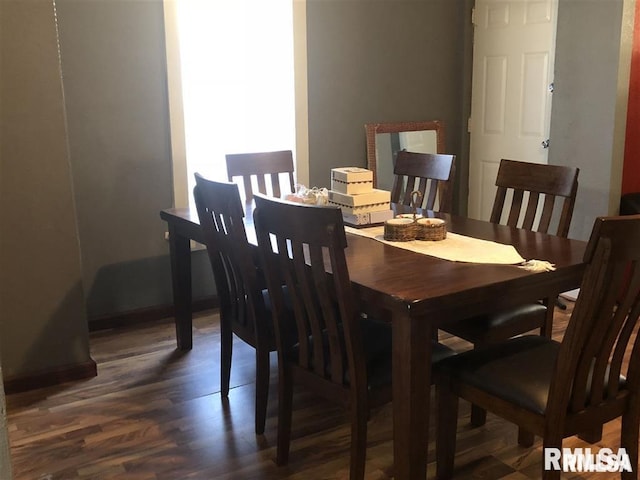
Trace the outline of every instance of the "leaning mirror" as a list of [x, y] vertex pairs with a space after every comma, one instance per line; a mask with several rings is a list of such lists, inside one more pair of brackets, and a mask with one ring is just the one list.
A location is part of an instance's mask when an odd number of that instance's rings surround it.
[[368, 169], [373, 171], [374, 187], [386, 190], [391, 190], [393, 182], [393, 167], [397, 152], [404, 149], [420, 153], [444, 153], [444, 129], [441, 121], [427, 121], [421, 122], [374, 123], [365, 125], [367, 144], [367, 159]]

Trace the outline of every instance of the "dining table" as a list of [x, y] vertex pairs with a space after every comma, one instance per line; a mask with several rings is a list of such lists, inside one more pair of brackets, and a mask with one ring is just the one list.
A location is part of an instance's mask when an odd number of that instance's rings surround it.
[[[393, 447], [394, 478], [401, 480], [426, 479], [428, 457], [432, 338], [438, 329], [448, 323], [543, 298], [555, 298], [559, 293], [579, 287], [585, 267], [583, 260], [586, 242], [544, 234], [454, 215], [429, 212], [429, 215], [445, 219], [447, 231], [461, 236], [512, 246], [523, 259], [545, 261], [554, 267], [535, 272], [518, 264], [479, 263], [448, 260], [410, 250], [348, 227], [346, 257], [351, 281], [363, 312], [382, 317], [391, 323], [392, 331]], [[192, 349], [192, 333], [190, 240], [203, 241], [196, 212], [187, 208], [173, 208], [160, 211], [160, 217], [168, 223], [177, 340], [178, 348], [184, 350]], [[255, 242], [250, 211], [246, 214], [247, 236], [250, 242]]]

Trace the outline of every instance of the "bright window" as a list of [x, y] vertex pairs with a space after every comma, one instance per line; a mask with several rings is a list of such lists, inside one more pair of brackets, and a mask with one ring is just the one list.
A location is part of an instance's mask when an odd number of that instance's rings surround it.
[[[180, 206], [186, 196], [191, 204], [195, 172], [199, 172], [209, 178], [226, 180], [225, 154], [289, 149], [295, 151], [296, 138], [295, 123], [293, 2], [288, 0], [179, 0], [172, 3], [175, 41], [178, 47], [172, 52], [170, 44], [171, 26], [167, 25], [169, 70], [179, 68], [178, 82], [172, 82], [170, 71], [169, 85], [172, 102], [172, 138], [174, 153], [174, 182], [186, 184], [186, 195], [176, 184], [176, 205]], [[183, 120], [183, 140], [184, 160], [182, 165], [176, 159], [180, 140], [175, 139], [175, 118], [181, 102], [175, 102], [176, 88], [180, 88]]]

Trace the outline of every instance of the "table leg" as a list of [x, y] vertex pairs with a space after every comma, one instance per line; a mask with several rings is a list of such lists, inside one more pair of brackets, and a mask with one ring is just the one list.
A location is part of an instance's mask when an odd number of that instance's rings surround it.
[[191, 258], [190, 239], [184, 236], [180, 235], [176, 228], [169, 224], [169, 241], [172, 276], [172, 283], [177, 344], [177, 348], [184, 351], [192, 349], [192, 296], [191, 273]]
[[432, 328], [429, 321], [411, 318], [408, 311], [393, 313], [392, 325], [393, 329], [393, 417], [394, 463], [395, 478], [402, 480], [425, 479], [427, 462], [431, 376]]

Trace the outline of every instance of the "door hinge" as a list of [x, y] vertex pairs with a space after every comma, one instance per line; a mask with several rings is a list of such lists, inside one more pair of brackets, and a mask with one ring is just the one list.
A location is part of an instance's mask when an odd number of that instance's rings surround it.
[[472, 25], [477, 25], [476, 18], [476, 9], [474, 6], [471, 11], [471, 21]]
[[472, 129], [472, 118], [470, 117], [468, 118], [467, 127], [467, 132], [470, 133], [471, 133]]

